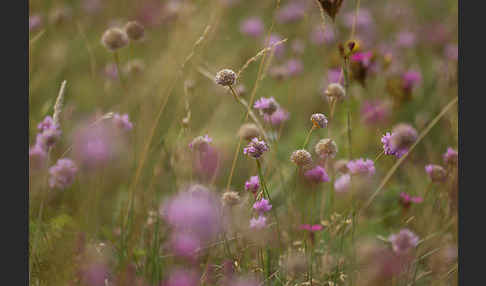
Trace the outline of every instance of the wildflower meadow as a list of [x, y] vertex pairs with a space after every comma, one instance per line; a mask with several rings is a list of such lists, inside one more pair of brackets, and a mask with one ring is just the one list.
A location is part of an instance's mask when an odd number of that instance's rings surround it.
[[212, 285], [235, 286], [291, 285], [330, 286], [393, 286], [458, 285], [458, 1], [445, 0], [107, 0], [29, 0], [29, 285], [132, 286], [181, 286]]

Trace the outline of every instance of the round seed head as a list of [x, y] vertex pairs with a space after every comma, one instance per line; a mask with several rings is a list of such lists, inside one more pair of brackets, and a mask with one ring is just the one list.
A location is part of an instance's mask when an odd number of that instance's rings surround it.
[[321, 139], [315, 146], [315, 152], [320, 156], [323, 158], [333, 158], [337, 155], [338, 149], [337, 145], [333, 140], [329, 138], [324, 138], [326, 139]]
[[306, 150], [305, 149], [301, 149], [293, 152], [290, 158], [291, 161], [295, 164], [300, 167], [309, 166], [312, 164], [312, 157], [310, 153]]
[[132, 40], [136, 41], [142, 39], [144, 35], [144, 28], [141, 24], [136, 21], [131, 21], [127, 23], [126, 24], [124, 28], [124, 29], [129, 39]]
[[315, 127], [320, 128], [325, 128], [327, 125], [328, 121], [325, 115], [321, 113], [316, 113], [311, 116], [311, 121]]
[[224, 205], [230, 206], [234, 206], [240, 203], [241, 199], [238, 193], [233, 191], [228, 191], [222, 194], [222, 201]]
[[407, 124], [402, 123], [395, 126], [392, 130], [392, 135], [390, 139], [390, 147], [394, 150], [404, 149], [408, 149], [417, 140], [418, 134], [416, 130], [411, 126]]
[[220, 85], [225, 86], [229, 86], [233, 85], [236, 81], [237, 77], [236, 73], [232, 70], [228, 69], [223, 69], [216, 74], [215, 78], [215, 82]]
[[259, 137], [260, 133], [259, 129], [255, 124], [251, 123], [246, 123], [241, 126], [238, 132], [238, 136], [244, 138], [242, 139], [251, 140], [252, 138]]
[[324, 93], [329, 99], [333, 99], [338, 100], [343, 99], [345, 96], [345, 91], [341, 84], [337, 83], [330, 83]]
[[122, 30], [118, 28], [111, 28], [107, 30], [106, 30], [102, 37], [102, 43], [108, 50], [113, 51], [114, 51], [125, 46], [128, 42], [128, 38], [125, 32]]

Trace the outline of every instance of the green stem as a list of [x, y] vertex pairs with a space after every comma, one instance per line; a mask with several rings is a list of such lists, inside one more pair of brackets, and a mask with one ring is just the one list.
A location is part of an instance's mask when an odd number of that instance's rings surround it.
[[115, 62], [117, 69], [117, 73], [122, 86], [125, 90], [126, 87], [124, 79], [122, 75], [122, 71], [120, 67], [120, 63], [119, 56], [117, 51], [114, 51], [113, 54]]
[[304, 142], [302, 149], [305, 149], [310, 139], [312, 133], [316, 127], [315, 126], [314, 124], [311, 129], [309, 131]]
[[352, 153], [351, 122], [351, 109], [349, 91], [349, 79], [348, 62], [349, 60], [347, 56], [345, 57], [344, 58], [343, 70], [344, 78], [344, 86], [346, 94], [347, 100], [347, 130], [348, 143], [349, 153], [349, 159], [352, 159]]

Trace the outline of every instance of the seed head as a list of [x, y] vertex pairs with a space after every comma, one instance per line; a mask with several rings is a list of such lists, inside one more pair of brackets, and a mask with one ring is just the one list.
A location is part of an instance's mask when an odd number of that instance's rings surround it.
[[328, 98], [329, 99], [340, 100], [344, 98], [345, 96], [345, 91], [341, 84], [337, 83], [330, 83], [324, 93]]
[[228, 191], [222, 194], [222, 203], [225, 205], [230, 206], [234, 206], [240, 203], [241, 199], [239, 194], [236, 192], [232, 191]]
[[300, 167], [307, 167], [311, 165], [312, 163], [312, 157], [310, 153], [306, 150], [305, 149], [301, 149], [293, 152], [290, 158], [291, 161], [295, 164]]
[[122, 30], [118, 28], [111, 28], [107, 30], [106, 30], [102, 37], [101, 41], [104, 46], [109, 50], [113, 52], [123, 47], [128, 44], [128, 38], [125, 32]]
[[131, 22], [127, 22], [124, 28], [125, 32], [130, 40], [136, 41], [142, 39], [144, 35], [144, 28], [141, 24], [136, 21], [129, 21]]
[[320, 128], [325, 128], [327, 125], [328, 121], [325, 115], [321, 113], [316, 113], [311, 116], [311, 121], [315, 127]]
[[315, 152], [322, 158], [333, 158], [337, 155], [338, 149], [337, 145], [333, 140], [329, 138], [324, 138], [326, 139], [321, 139], [315, 146]]
[[390, 138], [390, 146], [392, 150], [409, 149], [417, 139], [418, 135], [417, 131], [413, 127], [408, 124], [402, 123], [396, 125], [392, 130], [392, 135]]
[[238, 132], [238, 136], [244, 138], [242, 139], [250, 140], [256, 137], [259, 137], [260, 135], [260, 131], [258, 127], [255, 124], [251, 123], [244, 123], [240, 128]]
[[447, 172], [442, 166], [438, 165], [428, 164], [430, 165], [425, 166], [426, 173], [427, 173], [432, 182], [443, 182], [447, 177]]
[[228, 69], [223, 69], [216, 74], [215, 78], [215, 82], [220, 85], [225, 86], [230, 86], [234, 84], [235, 84], [237, 77], [236, 73], [232, 70]]

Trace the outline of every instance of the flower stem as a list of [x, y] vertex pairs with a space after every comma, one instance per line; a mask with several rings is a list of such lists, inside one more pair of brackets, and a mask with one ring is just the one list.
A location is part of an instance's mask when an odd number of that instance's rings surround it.
[[269, 142], [269, 138], [267, 134], [262, 125], [251, 109], [248, 108], [248, 103], [243, 99], [239, 96], [238, 96], [236, 92], [232, 86], [229, 86], [230, 89], [236, 101], [240, 104], [247, 110], [249, 111], [248, 113], [260, 130], [265, 140], [265, 141]]
[[311, 129], [309, 131], [303, 145], [302, 149], [305, 149], [308, 143], [312, 133], [316, 127], [315, 126], [314, 124]]
[[125, 81], [124, 80], [122, 75], [122, 71], [120, 67], [120, 63], [119, 56], [117, 51], [114, 51], [113, 53], [114, 59], [117, 69], [117, 73], [120, 81], [123, 88], [126, 89]]

